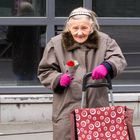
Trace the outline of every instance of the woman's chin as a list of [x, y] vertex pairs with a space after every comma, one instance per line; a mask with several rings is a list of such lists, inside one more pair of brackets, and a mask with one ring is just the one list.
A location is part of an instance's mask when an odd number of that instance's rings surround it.
[[86, 41], [82, 39], [81, 39], [74, 40], [78, 43], [80, 43], [80, 44], [85, 42]]

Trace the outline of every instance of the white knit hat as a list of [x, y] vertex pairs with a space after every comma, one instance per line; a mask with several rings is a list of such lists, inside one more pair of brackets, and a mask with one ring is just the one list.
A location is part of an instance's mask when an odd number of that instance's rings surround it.
[[88, 16], [92, 18], [92, 16], [90, 10], [85, 9], [85, 8], [80, 7], [75, 9], [70, 13], [69, 18], [69, 19], [74, 16], [81, 15], [83, 15]]
[[75, 9], [70, 13], [70, 14], [68, 18], [68, 20], [75, 16], [82, 15], [84, 15], [90, 17], [95, 24], [96, 29], [98, 30], [99, 29], [99, 25], [97, 20], [96, 17], [96, 13], [92, 11], [82, 7], [80, 7]]

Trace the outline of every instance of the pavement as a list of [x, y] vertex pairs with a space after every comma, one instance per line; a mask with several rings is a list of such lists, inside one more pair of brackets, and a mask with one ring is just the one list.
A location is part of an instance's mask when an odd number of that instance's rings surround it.
[[26, 123], [16, 123], [0, 124], [0, 140], [53, 140], [53, 135], [52, 137], [53, 132], [52, 129], [52, 125], [51, 121], [45, 121], [47, 122], [42, 122]]
[[[45, 121], [47, 122], [42, 122], [26, 123], [12, 123], [4, 124], [0, 124], [0, 140], [53, 140], [53, 134], [52, 125], [51, 121]], [[139, 140], [140, 138], [140, 120], [134, 120], [134, 129], [136, 136], [136, 140]]]

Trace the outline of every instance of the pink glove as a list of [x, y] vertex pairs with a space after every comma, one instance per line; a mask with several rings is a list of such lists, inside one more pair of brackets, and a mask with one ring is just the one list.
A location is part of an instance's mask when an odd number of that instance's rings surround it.
[[60, 85], [64, 87], [66, 87], [71, 83], [72, 79], [70, 75], [66, 73], [64, 74], [60, 77]]
[[95, 78], [96, 80], [105, 78], [105, 77], [108, 73], [108, 72], [107, 68], [103, 65], [100, 65], [96, 67], [92, 72], [92, 77], [93, 81]]

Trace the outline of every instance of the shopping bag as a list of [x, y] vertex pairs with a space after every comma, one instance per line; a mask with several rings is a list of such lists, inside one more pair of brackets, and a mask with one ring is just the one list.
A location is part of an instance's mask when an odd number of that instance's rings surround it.
[[126, 107], [128, 106], [114, 106], [114, 102], [112, 92], [112, 88], [111, 81], [109, 80], [106, 81], [109, 83], [103, 83], [92, 85], [94, 84], [87, 84], [85, 80], [87, 80], [87, 76], [88, 78], [90, 74], [88, 74], [83, 80], [84, 86], [83, 91], [90, 87], [98, 87], [107, 86], [110, 90], [111, 91], [110, 94], [111, 96], [112, 106], [107, 107], [91, 108], [85, 108], [83, 107], [84, 103], [85, 92], [83, 92], [81, 107], [82, 108], [75, 109], [75, 110], [71, 112], [71, 140], [136, 140], [132, 124], [133, 116], [133, 110], [128, 108]]
[[[132, 121], [129, 121], [133, 119], [132, 112], [134, 110], [130, 109], [129, 109], [125, 106], [113, 106], [109, 107], [93, 108], [75, 109], [75, 111], [71, 113], [71, 117], [73, 118], [73, 126], [72, 131], [74, 130], [74, 132], [72, 136], [72, 140], [135, 140], [135, 135], [133, 130]], [[73, 113], [73, 117], [72, 116]]]

